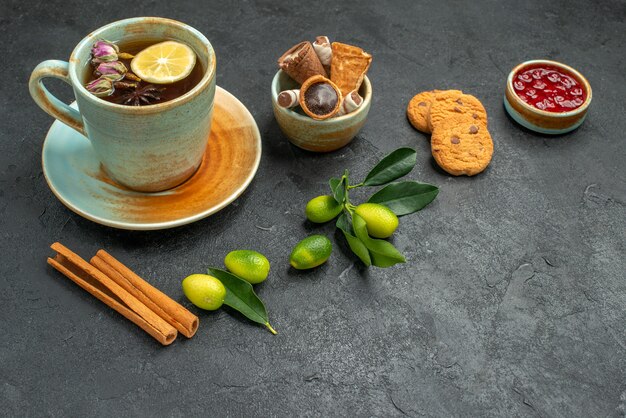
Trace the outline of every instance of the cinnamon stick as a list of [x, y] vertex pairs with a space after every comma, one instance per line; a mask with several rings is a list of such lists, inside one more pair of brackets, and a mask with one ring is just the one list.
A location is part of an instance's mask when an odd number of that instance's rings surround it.
[[90, 263], [105, 273], [119, 285], [156, 313], [167, 322], [178, 330], [182, 334], [190, 338], [196, 333], [199, 323], [198, 317], [193, 314], [181, 305], [159, 290], [151, 285], [132, 271], [127, 267], [104, 250], [99, 250], [96, 255], [91, 259]]
[[153, 337], [163, 345], [169, 345], [174, 341], [177, 335], [177, 330], [135, 297], [125, 290], [105, 274], [58, 242], [51, 245], [51, 248], [57, 252], [55, 258], [48, 258], [48, 263], [82, 288], [137, 325]]

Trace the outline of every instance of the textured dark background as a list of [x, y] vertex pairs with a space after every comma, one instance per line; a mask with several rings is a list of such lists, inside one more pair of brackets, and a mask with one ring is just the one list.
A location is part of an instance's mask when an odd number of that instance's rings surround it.
[[[0, 50], [2, 58], [0, 145], [0, 415], [13, 416], [332, 416], [622, 416], [626, 407], [626, 178], [624, 133], [626, 129], [626, 3], [622, 1], [525, 1], [287, 2], [159, 1], [95, 2], [2, 0], [0, 7]], [[236, 95], [253, 113], [263, 137], [263, 156], [257, 176], [243, 196], [220, 213], [192, 225], [158, 232], [127, 232], [100, 226], [73, 214], [52, 196], [41, 173], [41, 144], [52, 120], [31, 101], [26, 84], [31, 70], [44, 58], [66, 59], [81, 37], [112, 20], [140, 15], [172, 17], [196, 27], [212, 41], [218, 56], [218, 84]], [[180, 279], [218, 264], [231, 249], [254, 248], [266, 254], [272, 263], [271, 277], [256, 289], [268, 307], [277, 337], [231, 312], [199, 313], [202, 327], [191, 341], [182, 337], [167, 349], [46, 265], [50, 243], [59, 240], [85, 257], [104, 247], [176, 299], [183, 301]], [[348, 168], [359, 179], [381, 156], [402, 145], [418, 149], [417, 166], [409, 177], [440, 186], [438, 200], [421, 212], [404, 218], [393, 242], [407, 255], [408, 263], [388, 269], [365, 269], [339, 244], [327, 265], [301, 274], [289, 268], [288, 255], [295, 242], [312, 232], [334, 235], [332, 224], [315, 228], [304, 221], [303, 209], [307, 199], [326, 192], [326, 180]], [[322, 34], [363, 47], [375, 57], [369, 74], [375, 90], [369, 120], [360, 135], [346, 148], [327, 155], [308, 154], [290, 145], [280, 132], [271, 112], [269, 90], [278, 55], [293, 44]], [[474, 178], [447, 176], [433, 166], [427, 137], [413, 130], [405, 119], [405, 106], [414, 93], [431, 88], [459, 88], [478, 96], [486, 106], [496, 151], [488, 171]], [[595, 94], [586, 122], [578, 131], [559, 137], [543, 137], [523, 130], [504, 114], [502, 99], [507, 71], [523, 60], [548, 57], [570, 64], [588, 77]], [[69, 101], [69, 87], [51, 81], [53, 90]]]

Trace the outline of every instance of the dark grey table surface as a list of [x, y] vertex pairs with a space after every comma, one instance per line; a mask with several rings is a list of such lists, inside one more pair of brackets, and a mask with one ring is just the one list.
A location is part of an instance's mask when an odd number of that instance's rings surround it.
[[[0, 416], [595, 416], [622, 416], [626, 407], [626, 178], [624, 133], [626, 129], [626, 5], [625, 1], [536, 1], [276, 2], [159, 2], [2, 1], [0, 8], [0, 50], [2, 54], [0, 172]], [[41, 143], [52, 121], [29, 97], [26, 84], [31, 70], [43, 59], [67, 59], [75, 44], [92, 29], [120, 18], [145, 15], [172, 17], [196, 27], [212, 41], [218, 56], [218, 84], [238, 97], [256, 118], [264, 146], [260, 168], [250, 187], [236, 202], [210, 218], [183, 227], [155, 232], [130, 232], [103, 227], [75, 215], [56, 199], [46, 185], [41, 166]], [[59, 240], [85, 257], [104, 247], [167, 293], [186, 304], [179, 283], [187, 275], [220, 263], [230, 249], [255, 248], [272, 260], [271, 278], [257, 288], [279, 333], [276, 337], [232, 312], [200, 313], [201, 327], [193, 340], [181, 338], [167, 349], [46, 265], [50, 243]], [[387, 269], [365, 268], [339, 243], [328, 263], [306, 274], [289, 268], [288, 255], [296, 241], [315, 231], [337, 239], [332, 225], [315, 227], [305, 222], [303, 209], [307, 199], [326, 192], [326, 180], [347, 168], [359, 178], [384, 154], [403, 145], [418, 149], [417, 166], [409, 177], [438, 185], [441, 191], [433, 205], [402, 220], [393, 242], [407, 255], [408, 263]], [[363, 47], [375, 56], [369, 74], [375, 91], [368, 123], [349, 147], [321, 156], [295, 149], [280, 132], [272, 114], [269, 89], [278, 56], [294, 43], [322, 34]], [[494, 159], [486, 172], [473, 178], [447, 176], [433, 166], [428, 138], [412, 129], [405, 118], [405, 106], [415, 92], [432, 89], [460, 88], [480, 98], [489, 112], [489, 127], [495, 141]], [[506, 74], [520, 61], [546, 57], [569, 63], [586, 75], [595, 91], [587, 120], [579, 130], [561, 137], [543, 137], [522, 129], [504, 114], [502, 99]], [[72, 95], [66, 85], [51, 83], [54, 91], [68, 101]]]

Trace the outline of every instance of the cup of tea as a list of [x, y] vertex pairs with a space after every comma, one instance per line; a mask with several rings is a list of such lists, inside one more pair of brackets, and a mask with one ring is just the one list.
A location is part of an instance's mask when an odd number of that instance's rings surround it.
[[[209, 137], [216, 85], [216, 62], [214, 50], [205, 36], [195, 29], [181, 22], [157, 17], [137, 17], [113, 22], [94, 31], [78, 43], [67, 62], [56, 60], [43, 61], [33, 71], [29, 81], [29, 88], [32, 98], [44, 111], [82, 134], [89, 140], [105, 171], [117, 182], [131, 189], [143, 192], [158, 192], [177, 186], [192, 176], [201, 164]], [[130, 70], [132, 59], [142, 50], [167, 41], [174, 41], [176, 46], [185, 45], [196, 55], [193, 68], [185, 78], [171, 83], [159, 84], [149, 77], [140, 78]], [[50, 77], [60, 79], [72, 86], [78, 108], [74, 109], [53, 96], [43, 84], [43, 80]], [[120, 54], [112, 64], [101, 66], [94, 54], [94, 44], [104, 41]], [[124, 79], [106, 77], [120, 62], [128, 72]]]

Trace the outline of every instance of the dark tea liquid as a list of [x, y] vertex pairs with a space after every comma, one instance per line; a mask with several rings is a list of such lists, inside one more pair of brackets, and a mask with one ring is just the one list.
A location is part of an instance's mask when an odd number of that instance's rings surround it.
[[[149, 86], [154, 86], [160, 89], [157, 95], [160, 100], [149, 99], [150, 104], [156, 104], [166, 102], [172, 100], [181, 96], [193, 89], [200, 81], [204, 74], [204, 70], [198, 57], [196, 54], [196, 63], [190, 74], [182, 80], [169, 84], [157, 84], [144, 81], [139, 81], [136, 89], [122, 88], [116, 88], [111, 95], [99, 98], [112, 103], [133, 105], [133, 100], [129, 103], [124, 103], [130, 98], [129, 94], [133, 94], [134, 90], [138, 92]], [[123, 52], [135, 55], [144, 49], [152, 45], [169, 40], [167, 39], [156, 39], [148, 41], [116, 42], [120, 52]], [[87, 68], [87, 72], [84, 85], [100, 77], [95, 73], [95, 67], [91, 65]], [[129, 72], [133, 73], [130, 66], [132, 59], [118, 59], [125, 65]], [[128, 83], [138, 83], [128, 78], [124, 78], [121, 82]], [[149, 105], [146, 102], [140, 101], [141, 106]]]

